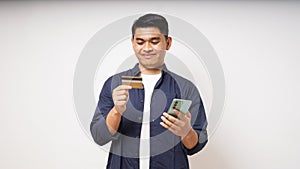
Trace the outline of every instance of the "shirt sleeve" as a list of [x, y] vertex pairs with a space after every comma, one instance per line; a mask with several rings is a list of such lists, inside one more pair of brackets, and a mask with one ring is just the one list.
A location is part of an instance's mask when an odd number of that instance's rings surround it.
[[190, 110], [192, 118], [191, 121], [193, 129], [195, 130], [198, 136], [198, 142], [192, 149], [188, 149], [184, 146], [182, 142], [181, 141], [181, 145], [183, 149], [187, 155], [192, 155], [198, 152], [204, 148], [208, 141], [207, 126], [207, 120], [203, 103], [199, 93], [196, 87], [194, 85], [192, 89], [189, 93], [191, 101], [192, 99], [192, 104], [189, 110]]
[[100, 145], [104, 145], [110, 141], [113, 140], [117, 140], [119, 136], [119, 135], [118, 131], [117, 133], [113, 135], [109, 132], [108, 127], [106, 123], [106, 118], [108, 114], [113, 107], [114, 105], [112, 97], [112, 92], [111, 79], [113, 78], [109, 78], [104, 84], [102, 90], [100, 94], [98, 103], [91, 123], [90, 126], [90, 130], [93, 138], [96, 143]]

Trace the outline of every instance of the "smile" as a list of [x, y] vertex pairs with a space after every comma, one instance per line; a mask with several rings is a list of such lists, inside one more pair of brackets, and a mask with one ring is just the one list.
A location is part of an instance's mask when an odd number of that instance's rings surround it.
[[155, 54], [141, 54], [141, 56], [147, 59], [149, 59], [157, 55]]

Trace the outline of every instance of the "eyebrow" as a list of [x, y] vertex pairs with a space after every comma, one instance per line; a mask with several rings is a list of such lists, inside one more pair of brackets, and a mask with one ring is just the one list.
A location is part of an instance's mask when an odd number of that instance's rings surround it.
[[[150, 41], [155, 40], [160, 40], [162, 38], [158, 37], [154, 37], [150, 39]], [[145, 39], [141, 38], [135, 38], [138, 42], [138, 40], [142, 41], [145, 41]]]

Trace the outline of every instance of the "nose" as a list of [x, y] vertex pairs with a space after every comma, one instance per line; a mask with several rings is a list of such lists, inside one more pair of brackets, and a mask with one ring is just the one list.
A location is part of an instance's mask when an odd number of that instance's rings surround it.
[[143, 51], [146, 52], [152, 52], [153, 50], [151, 43], [147, 42], [145, 42], [143, 47]]

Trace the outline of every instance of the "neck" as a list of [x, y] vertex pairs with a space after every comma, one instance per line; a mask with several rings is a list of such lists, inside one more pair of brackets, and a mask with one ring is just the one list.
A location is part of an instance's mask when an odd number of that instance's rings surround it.
[[160, 68], [155, 68], [151, 69], [145, 68], [140, 65], [139, 66], [140, 70], [142, 74], [151, 75], [153, 75], [161, 73], [162, 67]]

